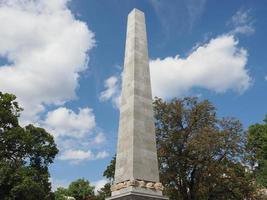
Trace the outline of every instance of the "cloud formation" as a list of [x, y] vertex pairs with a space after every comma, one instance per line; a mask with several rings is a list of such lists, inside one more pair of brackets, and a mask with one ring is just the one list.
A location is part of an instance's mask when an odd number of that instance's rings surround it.
[[[107, 155], [103, 151], [91, 153], [92, 144], [102, 145], [105, 140], [104, 133], [98, 133], [94, 114], [92, 109], [88, 108], [81, 108], [76, 112], [62, 105], [66, 102], [75, 99], [76, 95], [75, 91], [79, 85], [79, 78], [81, 73], [87, 69], [89, 60], [89, 56], [88, 52], [94, 47], [95, 43], [94, 35], [85, 22], [76, 19], [74, 15], [68, 7], [69, 0], [4, 0], [0, 2], [0, 22], [1, 26], [0, 37], [0, 57], [8, 61], [4, 66], [0, 66], [0, 90], [4, 92], [13, 93], [17, 96], [20, 104], [24, 109], [21, 122], [24, 124], [33, 123], [41, 126], [54, 135], [57, 144], [60, 150], [60, 157], [64, 160], [69, 160], [72, 155], [77, 155], [77, 160], [90, 159], [101, 159]], [[55, 108], [47, 113], [47, 106]]]
[[[172, 57], [158, 58], [150, 60], [150, 67], [152, 90], [153, 96], [157, 96], [166, 99], [183, 96], [189, 93], [194, 88], [206, 89], [218, 93], [223, 93], [230, 90], [241, 94], [248, 89], [251, 84], [251, 80], [252, 80], [246, 67], [248, 56], [247, 50], [239, 46], [239, 41], [233, 34], [223, 34], [203, 44], [194, 47], [187, 57], [182, 57], [179, 55]], [[121, 81], [119, 76], [112, 76], [104, 82], [107, 89], [101, 93], [102, 100], [113, 100], [120, 96], [120, 86], [117, 86]]]
[[66, 136], [78, 138], [82, 138], [96, 126], [95, 117], [91, 108], [80, 108], [78, 113], [77, 114], [73, 111], [64, 107], [61, 107], [49, 112], [48, 112], [46, 117], [43, 123], [45, 127], [53, 133], [55, 137]]
[[89, 29], [85, 23], [76, 19], [67, 6], [68, 0], [34, 0], [36, 1], [26, 0], [22, 1], [18, 0], [5, 0], [0, 2], [0, 22], [1, 26], [0, 37], [0, 56], [8, 60], [8, 64], [0, 67], [0, 91], [16, 94], [20, 103], [24, 108], [22, 115], [24, 123], [31, 123], [38, 120], [38, 114], [45, 110], [45, 105], [59, 105], [76, 97], [75, 90], [78, 85], [79, 74], [86, 69], [89, 58], [87, 52], [95, 45], [94, 34]]
[[191, 31], [193, 27], [201, 17], [203, 12], [204, 12], [207, 0], [202, 0], [194, 1], [196, 0], [176, 1], [171, 1], [171, 3], [165, 3], [165, 1], [155, 0], [150, 0], [147, 2], [151, 5], [154, 10], [156, 15], [157, 15], [163, 30], [167, 35], [170, 35], [176, 33], [176, 34], [182, 31]]
[[240, 9], [233, 15], [230, 22], [227, 23], [233, 26], [233, 30], [230, 32], [233, 34], [241, 34], [250, 35], [254, 33], [255, 31], [255, 29], [253, 25], [254, 22], [250, 14], [250, 10], [246, 10]]
[[98, 133], [95, 137], [92, 142], [93, 145], [98, 145], [102, 144], [106, 142], [106, 138], [104, 134], [102, 133]]
[[99, 99], [101, 101], [106, 101], [111, 100], [112, 103], [114, 107], [118, 108], [120, 103], [120, 79], [121, 81], [120, 77], [116, 76], [112, 76], [105, 80], [104, 84], [105, 90], [101, 92]]
[[[106, 142], [106, 138], [103, 133], [98, 131], [93, 110], [89, 108], [80, 108], [78, 112], [74, 112], [73, 110], [63, 107], [60, 107], [56, 109], [47, 113], [45, 119], [41, 122], [41, 126], [54, 135], [55, 139], [60, 151], [59, 159], [79, 163], [86, 160], [93, 160], [106, 158], [109, 154], [105, 151], [101, 151], [100, 149], [103, 148], [103, 144]], [[92, 151], [92, 149], [98, 150], [94, 153]]]
[[[211, 39], [205, 43], [197, 43], [186, 57], [182, 57], [178, 54], [175, 56], [170, 56], [163, 58], [158, 58], [150, 60], [150, 67], [153, 96], [157, 96], [165, 99], [187, 95], [192, 89], [196, 88], [205, 89], [221, 93], [231, 90], [240, 94], [249, 88], [252, 79], [249, 74], [247, 67], [248, 54], [246, 49], [239, 46], [238, 34], [242, 34], [249, 35], [254, 33], [255, 29], [253, 25], [254, 21], [249, 10], [240, 9], [235, 13], [227, 24], [232, 27], [231, 31]], [[104, 82], [106, 90], [101, 93], [100, 98], [101, 101], [111, 100], [112, 102], [120, 96], [120, 91], [121, 77], [117, 76], [112, 76]], [[205, 1], [202, 1], [196, 4], [188, 2], [189, 12], [195, 9], [200, 10], [204, 9]], [[158, 12], [164, 8], [160, 6], [160, 1], [154, 0], [148, 1], [153, 5], [154, 9]]]
[[241, 93], [248, 89], [251, 82], [251, 79], [246, 68], [248, 53], [244, 48], [238, 47], [238, 40], [232, 35], [222, 35], [210, 40], [208, 43], [196, 47], [187, 57], [183, 58], [178, 55], [174, 57], [167, 57], [162, 59], [158, 58], [150, 61], [150, 65], [152, 86], [152, 91], [154, 96], [158, 96], [164, 98], [171, 98], [185, 94], [193, 88], [201, 88], [211, 90], [220, 93], [226, 92], [228, 90], [232, 90]]
[[60, 161], [61, 160], [66, 160], [71, 161], [71, 162], [76, 164], [82, 162], [80, 161], [90, 160], [101, 159], [105, 158], [109, 156], [109, 153], [106, 151], [101, 151], [97, 153], [94, 153], [90, 150], [85, 151], [81, 150], [74, 150], [70, 149], [72, 150], [67, 150], [63, 152], [64, 153], [59, 156]]

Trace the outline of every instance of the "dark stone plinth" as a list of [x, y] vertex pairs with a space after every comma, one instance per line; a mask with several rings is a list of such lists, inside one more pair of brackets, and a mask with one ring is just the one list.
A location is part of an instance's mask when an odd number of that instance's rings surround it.
[[110, 197], [105, 200], [168, 200], [170, 199], [164, 196], [147, 195], [143, 194], [133, 194], [132, 193], [128, 194], [122, 195]]

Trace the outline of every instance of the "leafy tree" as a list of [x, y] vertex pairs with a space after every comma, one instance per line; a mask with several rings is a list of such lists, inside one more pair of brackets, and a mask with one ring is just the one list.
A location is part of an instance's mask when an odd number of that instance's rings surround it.
[[166, 194], [172, 199], [180, 199], [189, 200], [204, 199], [208, 200], [213, 199], [236, 199], [252, 199], [254, 194], [255, 190], [248, 177], [248, 173], [243, 163], [245, 133], [240, 122], [232, 118], [224, 119], [217, 119], [215, 107], [207, 100], [199, 102], [197, 98], [193, 98], [175, 99], [169, 102], [165, 102], [158, 98], [154, 102], [157, 145], [160, 167], [161, 180], [166, 187]]
[[103, 174], [103, 176], [107, 178], [109, 181], [109, 183], [106, 183], [98, 192], [98, 199], [103, 200], [106, 198], [111, 196], [111, 185], [114, 179], [115, 173], [116, 156], [117, 155], [115, 155], [110, 162], [110, 163], [107, 167]]
[[[218, 119], [215, 107], [207, 100], [199, 102], [197, 98], [193, 98], [175, 99], [169, 102], [165, 102], [157, 97], [154, 102], [157, 148], [159, 160], [161, 180], [165, 186], [165, 194], [171, 199], [198, 200], [219, 200], [258, 199], [256, 187], [251, 181], [250, 174], [246, 167], [244, 158], [246, 153], [245, 145], [246, 133], [243, 131], [241, 123], [237, 120], [232, 118]], [[114, 177], [115, 167], [115, 158], [114, 158], [103, 174], [112, 181]]]
[[66, 196], [70, 195], [68, 193], [68, 189], [62, 187], [58, 187], [60, 188], [56, 188], [58, 189], [54, 192], [55, 196], [55, 200], [66, 200]]
[[49, 176], [48, 167], [52, 162], [58, 152], [56, 145], [52, 136], [43, 129], [29, 125], [24, 128], [19, 125], [18, 119], [20, 111], [22, 111], [17, 102], [15, 101], [16, 97], [10, 94], [4, 94], [0, 92], [0, 199], [7, 200], [16, 199], [20, 200], [49, 199], [54, 199], [53, 195], [51, 192], [51, 185], [49, 181]]
[[111, 187], [111, 183], [106, 183], [98, 192], [97, 198], [100, 200], [105, 200], [106, 198], [111, 196], [111, 192], [110, 187]]
[[12, 127], [16, 127], [20, 124], [18, 124], [18, 119], [20, 111], [22, 111], [22, 107], [21, 109], [16, 101], [15, 102], [16, 96], [14, 95], [0, 92], [0, 127], [1, 127], [0, 131], [6, 130], [12, 128]]
[[78, 179], [72, 182], [71, 182], [68, 188], [59, 187], [54, 193], [55, 195], [55, 199], [58, 200], [65, 200], [67, 196], [68, 197], [73, 197], [77, 200], [95, 200], [99, 199], [95, 196], [94, 191], [94, 186], [91, 186], [89, 181], [88, 181], [84, 179]]
[[86, 200], [93, 199], [95, 198], [94, 191], [94, 186], [91, 186], [89, 181], [88, 181], [84, 179], [78, 179], [70, 184], [68, 188], [68, 194], [73, 197], [77, 200]]
[[115, 155], [110, 162], [110, 163], [107, 167], [103, 174], [103, 176], [107, 178], [110, 182], [113, 182], [115, 174], [115, 169], [116, 159], [116, 155]]
[[258, 183], [267, 188], [267, 114], [265, 118], [263, 124], [255, 124], [250, 126], [248, 130], [247, 149], [249, 152], [249, 156], [248, 158], [254, 172], [254, 177]]

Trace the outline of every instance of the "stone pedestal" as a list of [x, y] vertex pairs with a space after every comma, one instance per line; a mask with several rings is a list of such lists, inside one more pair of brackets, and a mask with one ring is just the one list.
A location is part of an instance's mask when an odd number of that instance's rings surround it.
[[152, 195], [139, 193], [132, 192], [130, 193], [125, 193], [122, 195], [113, 196], [109, 198], [106, 199], [108, 200], [168, 200], [168, 198], [166, 197], [156, 195]]
[[112, 197], [107, 198], [107, 200], [167, 200], [170, 198], [164, 197], [161, 195], [156, 195], [144, 193], [136, 192], [128, 192], [121, 194], [112, 196]]

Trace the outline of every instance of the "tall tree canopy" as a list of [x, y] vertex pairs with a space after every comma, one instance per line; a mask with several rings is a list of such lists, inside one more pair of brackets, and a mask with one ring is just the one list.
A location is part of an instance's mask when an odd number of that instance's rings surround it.
[[94, 192], [94, 186], [91, 186], [89, 182], [90, 181], [88, 181], [84, 179], [79, 179], [73, 182], [69, 185], [68, 190], [69, 195], [73, 197], [77, 200], [89, 200], [94, 198], [95, 197]]
[[224, 119], [219, 119], [216, 114], [216, 109], [208, 100], [200, 101], [196, 98], [175, 99], [169, 102], [165, 102], [161, 99], [157, 98], [154, 102], [154, 106], [156, 125], [156, 133], [158, 154], [160, 166], [161, 179], [166, 187], [166, 192], [170, 199], [175, 199], [194, 200], [201, 199], [206, 200], [217, 199], [240, 200], [253, 198], [255, 190], [248, 177], [245, 166], [242, 161], [244, 156], [244, 145], [245, 133], [242, 129], [241, 123], [237, 120], [232, 118]]
[[116, 157], [116, 156], [117, 155], [115, 155], [110, 162], [110, 163], [107, 167], [105, 171], [103, 172], [103, 176], [107, 178], [110, 182], [113, 182], [115, 174]]
[[19, 124], [18, 120], [19, 114], [22, 110], [19, 106], [14, 95], [8, 94], [4, 94], [0, 92], [0, 199], [7, 200], [15, 199], [22, 200], [53, 199], [49, 177], [48, 167], [52, 162], [58, 152], [56, 145], [52, 136], [43, 129], [30, 125], [23, 128]]
[[267, 116], [266, 114], [263, 124], [255, 124], [250, 126], [248, 132], [248, 137], [247, 148], [250, 154], [249, 155], [249, 160], [252, 167], [254, 173], [254, 177], [258, 183], [267, 188]]
[[103, 172], [103, 176], [109, 180], [109, 182], [104, 185], [98, 192], [98, 199], [101, 200], [106, 200], [104, 199], [110, 196], [111, 196], [111, 185], [114, 180], [115, 172], [116, 156], [117, 155], [115, 155], [110, 162], [110, 163], [107, 167], [105, 171]]
[[55, 194], [56, 200], [63, 200], [67, 198], [65, 197], [73, 197], [77, 200], [95, 200], [99, 199], [94, 193], [94, 186], [92, 186], [88, 180], [82, 179], [78, 179], [72, 182], [71, 182], [68, 188], [63, 188], [61, 187], [56, 189]]
[[111, 196], [111, 192], [110, 187], [111, 189], [111, 183], [106, 183], [102, 188], [101, 187], [99, 191], [98, 189], [98, 193], [97, 198], [99, 200], [105, 200], [106, 198]]
[[[161, 180], [165, 186], [165, 194], [172, 200], [221, 200], [230, 200], [257, 199], [257, 193], [256, 186], [251, 179], [251, 172], [247, 170], [246, 156], [248, 152], [245, 150], [251, 151], [246, 142], [247, 134], [243, 131], [241, 123], [237, 120], [232, 118], [219, 119], [216, 114], [216, 109], [208, 100], [200, 101], [196, 98], [175, 99], [169, 102], [165, 102], [157, 97], [154, 102], [155, 122], [156, 130], [157, 148], [159, 160], [160, 174]], [[109, 179], [113, 181], [115, 169], [115, 158], [114, 157], [103, 174]], [[259, 150], [261, 155], [266, 143], [263, 142], [258, 145], [261, 148], [254, 149], [255, 155]], [[254, 146], [257, 139], [249, 139], [249, 145]]]

